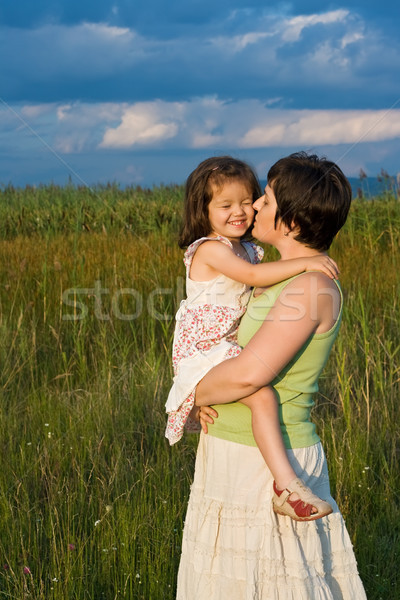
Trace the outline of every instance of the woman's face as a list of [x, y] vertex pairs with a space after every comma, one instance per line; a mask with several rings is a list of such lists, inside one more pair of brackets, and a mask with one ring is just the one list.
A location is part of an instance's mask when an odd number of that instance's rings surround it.
[[281, 223], [278, 221], [275, 229], [275, 217], [277, 209], [276, 199], [272, 188], [268, 184], [264, 191], [264, 195], [259, 198], [253, 203], [253, 207], [257, 212], [254, 223], [252, 234], [259, 241], [273, 245], [276, 240], [281, 237], [280, 231], [281, 227]]

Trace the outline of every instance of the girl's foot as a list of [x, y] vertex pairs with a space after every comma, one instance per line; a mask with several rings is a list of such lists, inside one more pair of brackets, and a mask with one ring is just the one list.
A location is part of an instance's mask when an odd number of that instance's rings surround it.
[[[288, 516], [297, 521], [310, 521], [319, 519], [333, 512], [331, 505], [317, 496], [305, 485], [301, 479], [296, 478], [283, 490], [279, 490], [274, 481], [273, 486], [274, 494], [272, 502], [274, 512], [278, 514]], [[298, 499], [290, 499], [293, 494]]]

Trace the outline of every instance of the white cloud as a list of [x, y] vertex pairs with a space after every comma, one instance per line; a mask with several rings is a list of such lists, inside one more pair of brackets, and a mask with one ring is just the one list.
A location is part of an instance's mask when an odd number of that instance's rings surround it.
[[[349, 59], [338, 47], [329, 40], [325, 40], [320, 43], [313, 53], [308, 59], [308, 65], [307, 72], [309, 76], [314, 70], [314, 73], [318, 73], [318, 77], [322, 76], [326, 79], [338, 74], [342, 73], [342, 69], [349, 66]], [[340, 71], [336, 70], [339, 66]], [[329, 65], [330, 69], [328, 71], [327, 69]]]
[[86, 22], [78, 26], [85, 33], [93, 34], [104, 39], [108, 39], [119, 38], [123, 36], [127, 36], [131, 39], [135, 36], [129, 28], [123, 28], [109, 25], [105, 23], [94, 23]]
[[57, 109], [57, 117], [59, 121], [61, 121], [65, 120], [69, 117], [72, 106], [71, 104], [66, 104], [64, 105], [60, 105]]
[[[37, 142], [44, 140], [47, 145], [63, 153], [95, 152], [99, 149], [120, 150], [151, 148], [159, 150], [170, 148], [188, 150], [208, 149], [212, 152], [230, 152], [242, 149], [289, 147], [305, 148], [310, 147], [360, 144], [368, 142], [387, 142], [400, 138], [400, 110], [288, 110], [268, 107], [268, 101], [250, 100], [228, 101], [206, 97], [184, 102], [167, 102], [158, 100], [133, 104], [121, 103], [102, 103], [98, 104], [82, 103], [38, 105], [26, 105], [22, 107], [31, 130], [36, 134]], [[11, 135], [15, 145], [21, 134], [21, 145], [25, 143], [26, 129], [14, 116], [22, 110], [12, 106], [13, 110], [3, 114], [3, 119], [0, 123], [0, 135]]]
[[257, 44], [266, 38], [271, 37], [274, 33], [266, 32], [256, 32], [248, 32], [244, 34], [233, 36], [219, 36], [210, 40], [212, 45], [225, 53], [237, 53], [243, 51], [248, 46]]
[[[119, 122], [110, 128], [103, 120], [104, 135], [99, 146], [103, 148], [167, 147], [200, 149], [213, 148], [257, 148], [279, 146], [283, 147], [294, 146], [302, 147], [309, 146], [362, 143], [389, 140], [400, 137], [400, 110], [285, 110], [268, 107], [268, 101], [263, 103], [257, 100], [224, 101], [216, 98], [198, 98], [191, 101], [177, 103], [157, 101], [121, 106]], [[85, 113], [93, 113], [93, 108], [86, 106]], [[117, 105], [114, 105], [113, 116], [118, 115]], [[97, 127], [101, 126], [101, 120], [97, 119]]]
[[341, 48], [345, 48], [349, 45], [364, 39], [364, 34], [360, 31], [358, 32], [350, 32], [344, 35], [342, 39], [341, 40]]
[[137, 145], [153, 145], [167, 140], [176, 136], [178, 132], [178, 123], [173, 119], [177, 111], [179, 112], [180, 105], [176, 103], [169, 104], [162, 102], [152, 102], [148, 103], [139, 103], [127, 109], [122, 116], [122, 120], [119, 126], [115, 128], [108, 128], [105, 132], [104, 136], [100, 144], [101, 148], [128, 148]]
[[284, 24], [284, 30], [282, 34], [282, 39], [286, 42], [293, 42], [299, 40], [302, 32], [305, 28], [320, 24], [325, 25], [345, 21], [349, 14], [349, 10], [338, 9], [340, 10], [330, 11], [322, 14], [304, 15], [300, 15], [287, 20]]
[[57, 153], [64, 154], [80, 153], [84, 150], [87, 140], [84, 135], [77, 136], [76, 133], [69, 136], [63, 135], [54, 139], [53, 148]]
[[212, 148], [220, 145], [224, 143], [224, 137], [221, 135], [214, 135], [210, 133], [194, 133], [192, 139], [191, 143], [191, 147], [195, 149], [208, 148]]
[[54, 110], [54, 104], [48, 103], [42, 103], [44, 104], [28, 105], [22, 106], [21, 111], [20, 110], [22, 116], [28, 119], [34, 119], [44, 114], [46, 114]]
[[120, 120], [125, 111], [128, 106], [126, 103], [88, 103], [75, 102], [66, 104], [59, 104], [56, 109], [56, 115], [59, 122], [67, 122], [71, 125], [79, 126], [85, 129], [103, 124], [114, 123]]
[[307, 110], [303, 111], [270, 111], [270, 115], [266, 114], [264, 121], [248, 130], [239, 143], [241, 146], [251, 148], [275, 145], [280, 146], [296, 146], [347, 144], [382, 141], [400, 138], [400, 110], [382, 111], [354, 111], [346, 110], [340, 111], [334, 110], [318, 111]]

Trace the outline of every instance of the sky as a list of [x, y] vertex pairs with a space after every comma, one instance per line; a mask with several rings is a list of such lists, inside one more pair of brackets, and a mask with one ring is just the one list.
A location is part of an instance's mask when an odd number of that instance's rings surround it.
[[69, 182], [91, 186], [111, 182], [149, 187], [154, 185], [182, 183], [199, 162], [208, 156], [228, 154], [249, 162], [263, 180], [271, 163], [292, 152], [304, 150], [326, 156], [339, 164], [348, 177], [358, 177], [361, 168], [370, 176], [376, 176], [382, 168], [392, 175], [400, 172], [400, 7], [399, 1], [351, 0], [322, 3], [312, 0], [273, 3], [263, 0], [53, 0], [1, 0], [0, 15], [0, 187], [10, 184], [19, 186]]

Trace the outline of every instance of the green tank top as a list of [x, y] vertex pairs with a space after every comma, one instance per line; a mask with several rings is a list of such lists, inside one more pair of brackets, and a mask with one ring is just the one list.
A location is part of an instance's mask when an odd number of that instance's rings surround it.
[[[286, 448], [299, 448], [311, 446], [320, 441], [310, 417], [311, 410], [314, 404], [313, 396], [318, 390], [318, 379], [326, 363], [339, 329], [342, 315], [343, 296], [340, 286], [336, 280], [340, 292], [341, 304], [338, 318], [334, 325], [328, 332], [312, 334], [305, 344], [271, 384], [274, 388], [277, 397], [282, 434]], [[251, 427], [251, 410], [239, 402], [214, 406], [219, 415], [214, 424], [208, 426], [209, 435], [250, 446], [256, 446]], [[257, 297], [251, 296], [246, 312], [242, 318], [238, 333], [238, 342], [242, 347], [246, 345], [262, 324], [271, 308], [286, 285], [296, 277], [293, 277], [271, 287]]]

